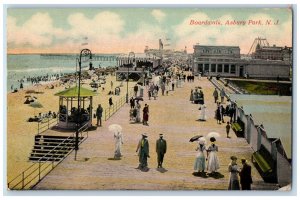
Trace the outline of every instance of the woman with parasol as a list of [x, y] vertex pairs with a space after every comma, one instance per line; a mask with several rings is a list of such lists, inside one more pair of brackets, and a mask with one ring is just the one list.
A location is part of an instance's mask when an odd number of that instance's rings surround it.
[[121, 147], [123, 143], [122, 127], [120, 125], [116, 124], [113, 124], [108, 127], [109, 131], [114, 133], [115, 146], [114, 157], [116, 159], [120, 159], [121, 155], [122, 157], [121, 151]]
[[211, 173], [215, 173], [220, 167], [219, 166], [219, 160], [217, 154], [218, 150], [218, 146], [215, 144], [216, 140], [215, 137], [210, 137], [210, 139], [211, 145], [208, 147], [207, 152], [208, 155], [207, 156], [208, 163], [207, 164], [207, 170], [211, 172]]
[[116, 132], [114, 133], [115, 145], [115, 151], [114, 158], [120, 158], [122, 156], [121, 151], [121, 146], [123, 143], [123, 137], [121, 132]]
[[198, 151], [197, 155], [196, 156], [194, 166], [194, 170], [200, 173], [200, 172], [204, 173], [205, 167], [205, 157], [204, 152], [206, 149], [205, 150], [205, 145], [206, 141], [204, 137], [200, 137], [198, 140], [198, 145], [196, 149], [196, 151]]

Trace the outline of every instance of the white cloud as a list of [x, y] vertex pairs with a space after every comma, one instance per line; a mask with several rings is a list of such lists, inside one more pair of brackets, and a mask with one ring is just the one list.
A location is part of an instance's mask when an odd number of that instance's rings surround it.
[[[141, 52], [147, 44], [151, 48], [158, 48], [158, 38], [166, 38], [166, 34], [170, 32], [170, 27], [162, 27], [161, 24], [147, 24], [140, 22], [137, 29], [133, 32], [125, 32], [125, 21], [117, 13], [106, 11], [97, 13], [94, 17], [88, 17], [81, 13], [75, 13], [68, 16], [67, 22], [71, 26], [67, 29], [62, 29], [55, 27], [52, 19], [48, 13], [37, 13], [30, 18], [23, 25], [18, 25], [18, 21], [14, 17], [8, 16], [7, 21], [7, 35], [8, 47], [18, 49], [26, 48], [30, 49], [59, 52], [59, 50], [67, 52], [77, 52], [81, 46], [82, 38], [88, 37], [89, 47], [95, 52], [128, 52], [130, 51]], [[235, 20], [232, 15], [228, 14], [215, 18], [210, 18], [207, 14], [200, 12], [196, 12], [183, 19], [181, 23], [171, 28], [173, 42], [172, 47], [176, 49], [182, 49], [187, 45], [189, 53], [193, 51], [192, 47], [197, 43], [205, 45], [235, 45], [241, 47], [242, 53], [246, 53], [250, 48], [253, 41], [256, 37], [266, 37], [270, 43], [270, 45], [275, 44], [283, 46], [286, 45], [291, 46], [292, 42], [292, 29], [291, 14], [289, 19], [275, 26], [249, 26], [251, 25], [242, 26], [190, 25], [191, 20], [205, 21], [206, 20], [219, 20], [223, 22], [227, 20]], [[258, 13], [244, 20], [251, 19], [265, 21], [269, 19], [276, 21], [269, 16], [263, 13]], [[158, 21], [162, 22], [166, 16], [162, 11], [155, 9], [151, 13]]]
[[8, 43], [13, 43], [17, 45], [31, 45], [35, 47], [43, 45], [50, 45], [52, 42], [52, 37], [54, 33], [57, 33], [61, 31], [61, 29], [54, 28], [52, 23], [52, 19], [50, 17], [47, 13], [37, 13], [34, 15], [27, 21], [21, 26], [17, 26], [17, 22], [15, 18], [8, 16], [7, 21], [7, 35]]
[[160, 23], [165, 19], [166, 15], [165, 13], [160, 10], [156, 9], [154, 9], [151, 13], [154, 18]]
[[[99, 45], [107, 47], [112, 40], [121, 40], [120, 35], [124, 28], [125, 22], [121, 19], [119, 15], [112, 12], [105, 11], [99, 13], [92, 18], [91, 19], [80, 13], [71, 14], [67, 20], [71, 27], [66, 30], [53, 27], [53, 21], [48, 13], [38, 13], [34, 15], [21, 26], [17, 26], [17, 20], [13, 17], [8, 16], [7, 21], [7, 34], [9, 47], [13, 44], [18, 47], [27, 46], [31, 46], [35, 48], [39, 48], [43, 45], [47, 45], [51, 49], [55, 49], [59, 50], [59, 46], [67, 48], [72, 51], [75, 48], [77, 52], [83, 37], [88, 37], [89, 42], [96, 46]], [[53, 38], [61, 40], [60, 44], [53, 44]]]

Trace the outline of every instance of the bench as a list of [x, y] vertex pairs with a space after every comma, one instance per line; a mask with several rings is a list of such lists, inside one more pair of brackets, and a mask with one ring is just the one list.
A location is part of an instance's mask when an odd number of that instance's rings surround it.
[[243, 130], [239, 124], [240, 123], [232, 123], [232, 128], [234, 132], [238, 132], [243, 131]]
[[266, 148], [262, 145], [261, 145], [260, 149], [252, 154], [251, 162], [255, 165], [265, 182], [275, 183], [277, 182], [276, 165], [276, 161], [274, 160], [273, 159], [271, 155]]
[[258, 151], [256, 152], [254, 152], [252, 156], [252, 163], [255, 159], [255, 161], [258, 165], [262, 172], [265, 173], [272, 172], [272, 168], [271, 167], [268, 163]]

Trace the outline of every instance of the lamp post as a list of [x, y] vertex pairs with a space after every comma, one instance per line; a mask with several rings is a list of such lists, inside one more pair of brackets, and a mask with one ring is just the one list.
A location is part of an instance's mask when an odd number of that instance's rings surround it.
[[[77, 57], [76, 61], [77, 60], [79, 65], [78, 78], [78, 103], [77, 112], [76, 129], [75, 146], [75, 161], [76, 159], [77, 154], [79, 139], [79, 131], [81, 123], [81, 116], [80, 93], [81, 74], [81, 69], [82, 57], [87, 57], [88, 55], [91, 60], [92, 58], [92, 54], [90, 50], [88, 49], [82, 49], [80, 53], [79, 60]], [[92, 68], [92, 64], [91, 61], [89, 65], [91, 71]]]
[[[128, 68], [127, 75], [127, 88], [126, 99], [126, 103], [128, 103], [128, 90], [129, 76], [129, 66], [132, 66], [132, 64], [130, 60], [130, 57], [133, 56], [133, 58], [134, 59], [135, 59], [135, 53], [134, 52], [130, 52], [128, 55], [128, 59], [127, 70]], [[133, 62], [135, 61], [133, 60]]]

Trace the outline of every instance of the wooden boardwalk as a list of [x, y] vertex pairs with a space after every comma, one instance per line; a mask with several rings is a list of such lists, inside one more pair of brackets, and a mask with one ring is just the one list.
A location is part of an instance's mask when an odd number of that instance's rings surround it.
[[[78, 152], [78, 160], [74, 161], [74, 151], [58, 166], [38, 184], [33, 188], [38, 190], [59, 189], [77, 189], [86, 190], [90, 189], [101, 190], [132, 190], [136, 189], [141, 190], [226, 190], [228, 186], [229, 174], [227, 170], [231, 155], [235, 155], [239, 158], [245, 157], [252, 166], [253, 183], [253, 189], [274, 189], [273, 185], [265, 184], [259, 174], [253, 166], [250, 160], [253, 151], [244, 138], [237, 138], [231, 129], [230, 134], [231, 138], [226, 138], [225, 128], [225, 124], [219, 125], [214, 118], [214, 110], [217, 108], [212, 95], [214, 87], [205, 77], [200, 80], [197, 80], [193, 83], [185, 83], [182, 88], [177, 88], [167, 96], [161, 96], [160, 90], [158, 100], [149, 100], [146, 97], [141, 103], [143, 109], [145, 103], [149, 104], [150, 115], [148, 127], [141, 124], [133, 124], [129, 123], [129, 105], [126, 105], [94, 132], [89, 132], [89, 138], [83, 143], [82, 143]], [[193, 168], [196, 151], [196, 143], [190, 143], [188, 139], [197, 134], [201, 134], [205, 135], [212, 131], [220, 133], [221, 137], [217, 138], [217, 144], [219, 147], [219, 155], [220, 164], [219, 177], [198, 177], [193, 175]], [[150, 170], [147, 172], [142, 172], [136, 168], [138, 165], [138, 157], [135, 152], [138, 141], [144, 132], [148, 133], [148, 137], [150, 148], [150, 158], [148, 162]], [[199, 105], [193, 104], [189, 101], [190, 91], [196, 86], [201, 86], [204, 92], [207, 109], [208, 120], [205, 122], [196, 121], [199, 117]], [[123, 128], [124, 142], [122, 149], [123, 156], [121, 160], [112, 160], [114, 153], [114, 145], [113, 134], [109, 132], [107, 127], [114, 123], [120, 124]], [[159, 133], [163, 133], [168, 145], [167, 153], [163, 165], [165, 169], [160, 171], [156, 169], [157, 163], [155, 149], [155, 143], [158, 138]]]

